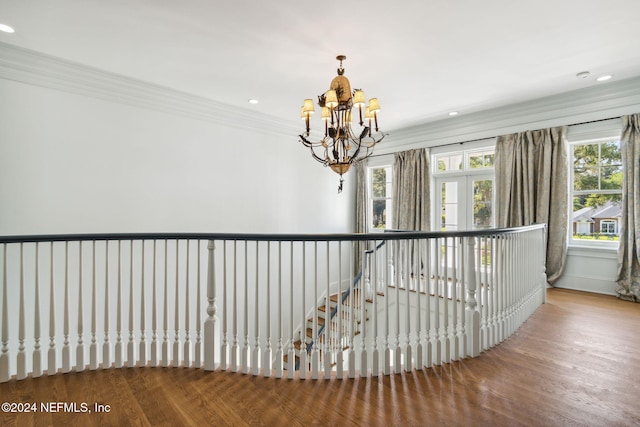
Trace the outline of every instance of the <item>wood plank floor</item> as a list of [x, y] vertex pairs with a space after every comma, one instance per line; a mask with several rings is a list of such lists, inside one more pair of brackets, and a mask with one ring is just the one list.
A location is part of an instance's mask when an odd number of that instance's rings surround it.
[[7, 402], [86, 402], [93, 411], [95, 403], [111, 406], [109, 413], [50, 413], [22, 414], [0, 413], [0, 425], [140, 426], [274, 425], [441, 425], [488, 426], [627, 426], [640, 425], [640, 305], [601, 295], [554, 289], [548, 291], [548, 301], [509, 340], [475, 358], [420, 371], [385, 377], [347, 380], [281, 380], [222, 372], [206, 372], [194, 369], [166, 368], [118, 369], [52, 376], [0, 384], [0, 401]]

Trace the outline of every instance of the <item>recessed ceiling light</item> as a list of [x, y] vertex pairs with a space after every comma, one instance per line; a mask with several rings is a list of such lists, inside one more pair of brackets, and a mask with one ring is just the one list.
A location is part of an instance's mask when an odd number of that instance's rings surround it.
[[16, 31], [11, 27], [9, 26], [4, 24], [0, 24], [0, 31], [8, 33], [13, 33]]
[[576, 74], [576, 77], [579, 78], [586, 78], [590, 76], [590, 72], [588, 71], [584, 71]]
[[250, 99], [247, 101], [251, 104], [257, 104], [260, 102], [256, 99]]
[[595, 79], [599, 82], [607, 81], [613, 77], [613, 75], [603, 75]]
[[459, 114], [458, 113], [457, 111], [453, 111], [448, 113], [450, 117], [451, 116], [455, 116]]

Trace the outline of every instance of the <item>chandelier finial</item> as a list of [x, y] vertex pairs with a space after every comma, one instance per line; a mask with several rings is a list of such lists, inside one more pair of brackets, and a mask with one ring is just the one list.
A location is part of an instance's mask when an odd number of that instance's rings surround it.
[[344, 69], [342, 63], [342, 61], [346, 59], [346, 56], [344, 55], [339, 55], [335, 58], [340, 61], [339, 67], [337, 71], [338, 75], [342, 76], [344, 73]]

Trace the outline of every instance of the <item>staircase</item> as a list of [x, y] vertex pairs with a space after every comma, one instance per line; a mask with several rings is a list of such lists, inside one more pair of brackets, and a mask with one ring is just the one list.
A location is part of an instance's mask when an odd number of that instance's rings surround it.
[[[313, 351], [314, 344], [319, 352], [320, 363], [323, 363], [323, 350], [328, 339], [331, 349], [340, 348], [344, 351], [349, 349], [348, 343], [351, 332], [350, 328], [353, 327], [353, 336], [359, 335], [362, 331], [362, 309], [364, 309], [364, 321], [368, 320], [367, 311], [367, 305], [373, 302], [369, 299], [365, 299], [365, 308], [362, 307], [362, 297], [360, 289], [354, 288], [352, 293], [350, 288], [340, 294], [336, 293], [329, 296], [328, 313], [326, 297], [317, 307], [317, 337], [314, 341], [313, 333], [314, 329], [314, 316], [310, 316], [306, 321], [303, 338], [301, 331], [297, 340], [293, 342], [295, 357], [295, 370], [300, 370], [300, 356], [303, 351], [308, 355]], [[284, 369], [288, 369], [288, 354], [284, 354]], [[310, 369], [311, 359], [307, 357], [307, 369]], [[339, 322], [338, 312], [342, 314]]]

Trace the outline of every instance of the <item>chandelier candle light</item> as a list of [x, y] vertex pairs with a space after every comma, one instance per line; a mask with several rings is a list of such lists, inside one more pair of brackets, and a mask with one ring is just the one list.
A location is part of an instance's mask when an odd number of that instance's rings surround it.
[[[380, 108], [377, 98], [370, 98], [369, 103], [365, 108], [364, 92], [360, 89], [351, 90], [350, 82], [344, 75], [342, 61], [346, 59], [345, 55], [340, 55], [335, 58], [340, 61], [336, 76], [331, 82], [329, 90], [318, 96], [318, 104], [321, 108], [321, 118], [324, 122], [324, 138], [316, 142], [310, 141], [310, 117], [314, 114], [315, 110], [312, 99], [305, 99], [301, 111], [301, 117], [305, 122], [307, 131], [299, 136], [302, 143], [311, 150], [312, 157], [325, 166], [329, 166], [332, 170], [340, 175], [340, 183], [338, 187], [338, 193], [342, 192], [343, 182], [343, 174], [349, 170], [352, 164], [356, 164], [372, 155], [374, 146], [381, 141], [386, 135], [378, 130], [378, 115]], [[354, 132], [352, 126], [353, 117], [352, 110], [356, 106], [358, 110], [359, 124], [362, 129], [359, 134]], [[374, 127], [376, 132], [371, 132]]]

